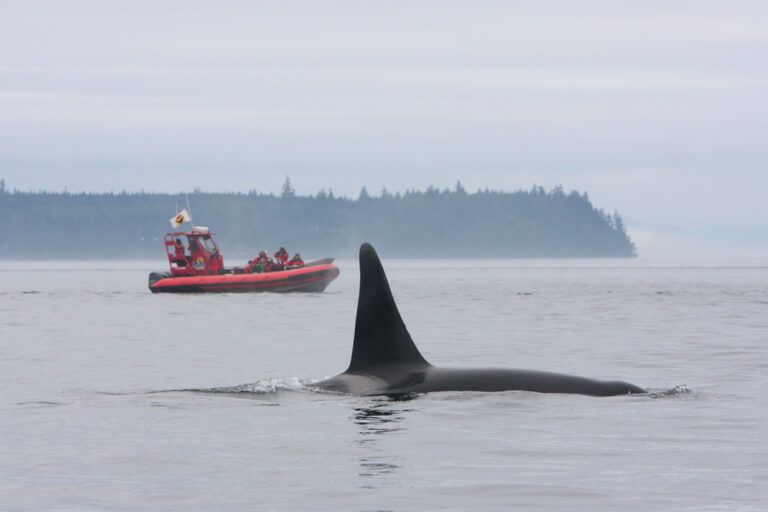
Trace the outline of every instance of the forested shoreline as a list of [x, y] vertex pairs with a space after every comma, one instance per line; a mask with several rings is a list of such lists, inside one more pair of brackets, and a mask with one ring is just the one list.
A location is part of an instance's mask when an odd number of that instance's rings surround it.
[[211, 228], [226, 257], [240, 259], [255, 255], [262, 247], [272, 251], [281, 244], [310, 258], [325, 256], [353, 258], [361, 241], [371, 241], [384, 257], [435, 258], [532, 258], [633, 257], [637, 253], [618, 213], [609, 214], [593, 206], [586, 193], [566, 192], [560, 187], [547, 191], [540, 187], [510, 192], [488, 190], [466, 191], [459, 182], [452, 190], [433, 188], [394, 194], [384, 190], [373, 196], [364, 188], [357, 199], [335, 196], [332, 191], [322, 190], [315, 195], [298, 196], [287, 179], [280, 195], [253, 191], [238, 193], [215, 193], [196, 190], [188, 194], [137, 192], [81, 193], [10, 190], [0, 181], [0, 259], [116, 259], [163, 258], [162, 234], [171, 231], [168, 219], [189, 202], [195, 223]]

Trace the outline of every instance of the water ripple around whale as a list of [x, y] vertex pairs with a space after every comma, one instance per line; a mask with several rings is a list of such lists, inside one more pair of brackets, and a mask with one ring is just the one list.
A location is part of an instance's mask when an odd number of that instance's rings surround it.
[[691, 397], [695, 394], [684, 384], [678, 385], [668, 389], [660, 390], [649, 390], [647, 395], [651, 398], [676, 398]]
[[233, 386], [226, 386], [206, 388], [191, 388], [168, 390], [163, 392], [188, 392], [233, 395], [263, 395], [274, 394], [284, 391], [303, 391], [309, 389], [305, 386], [315, 381], [307, 379], [301, 379], [294, 377], [289, 379], [279, 378], [271, 378], [261, 379], [255, 382], [242, 384]]

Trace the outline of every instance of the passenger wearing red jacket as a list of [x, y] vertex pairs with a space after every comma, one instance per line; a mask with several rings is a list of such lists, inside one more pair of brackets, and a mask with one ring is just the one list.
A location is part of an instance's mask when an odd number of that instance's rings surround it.
[[187, 260], [185, 254], [185, 248], [181, 240], [177, 238], [175, 242], [174, 251], [174, 258], [178, 266], [187, 266]]
[[266, 272], [270, 272], [281, 269], [282, 265], [274, 261], [269, 257], [267, 252], [264, 249], [260, 254], [258, 260], [258, 264], [262, 265]]
[[304, 266], [305, 264], [301, 257], [299, 253], [296, 253], [290, 261], [288, 261], [287, 265], [290, 266]]
[[246, 273], [260, 273], [269, 271], [269, 267], [272, 261], [267, 254], [266, 250], [262, 250], [257, 257], [250, 261], [248, 263], [245, 270]]
[[214, 251], [210, 256], [210, 260], [209, 267], [211, 274], [222, 274], [224, 270], [223, 265], [223, 258], [218, 251]]
[[284, 265], [288, 262], [289, 258], [289, 254], [285, 247], [281, 246], [278, 251], [274, 254], [275, 261], [280, 264]]

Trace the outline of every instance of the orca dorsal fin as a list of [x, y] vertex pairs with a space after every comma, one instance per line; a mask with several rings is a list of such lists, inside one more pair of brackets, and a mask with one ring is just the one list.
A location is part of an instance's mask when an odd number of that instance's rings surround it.
[[360, 286], [352, 356], [348, 372], [360, 371], [371, 365], [389, 362], [404, 362], [429, 365], [416, 347], [400, 315], [393, 297], [383, 268], [374, 248], [369, 243], [363, 243], [360, 248], [359, 256], [360, 268]]

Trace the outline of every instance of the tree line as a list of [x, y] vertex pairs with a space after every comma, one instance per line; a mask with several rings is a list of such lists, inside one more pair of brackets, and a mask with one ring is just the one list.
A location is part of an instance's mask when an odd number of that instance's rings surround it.
[[42, 259], [163, 258], [162, 234], [171, 231], [168, 219], [189, 202], [196, 225], [210, 226], [228, 261], [253, 257], [264, 247], [272, 252], [281, 245], [308, 258], [331, 256], [353, 258], [360, 243], [369, 240], [385, 257], [448, 258], [631, 257], [637, 253], [618, 213], [609, 214], [594, 206], [586, 193], [566, 192], [560, 186], [548, 191], [541, 187], [508, 192], [485, 189], [470, 193], [459, 183], [452, 189], [430, 188], [391, 193], [385, 189], [372, 195], [364, 187], [357, 198], [337, 197], [332, 190], [322, 190], [313, 195], [299, 196], [287, 178], [279, 195], [258, 192], [214, 193], [195, 190], [188, 194], [137, 192], [82, 193], [8, 190], [4, 181], [0, 179], [0, 259]]

